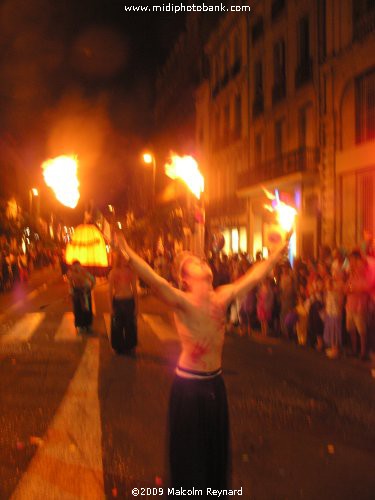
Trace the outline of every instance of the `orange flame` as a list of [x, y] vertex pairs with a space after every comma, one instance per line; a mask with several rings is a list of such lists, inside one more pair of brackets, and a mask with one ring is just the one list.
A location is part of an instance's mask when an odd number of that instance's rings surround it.
[[294, 223], [297, 212], [295, 208], [286, 204], [280, 200], [278, 190], [275, 190], [275, 194], [270, 193], [267, 189], [263, 188], [263, 192], [264, 191], [268, 199], [272, 200], [272, 205], [265, 204], [264, 208], [271, 212], [276, 212], [278, 222], [282, 229], [288, 232], [293, 228]]
[[64, 205], [74, 209], [77, 205], [80, 197], [79, 189], [78, 191], [79, 183], [77, 175], [78, 164], [76, 156], [67, 156], [63, 155], [55, 158], [46, 160], [42, 165], [43, 173], [46, 184], [53, 190], [58, 201], [59, 201]]
[[199, 199], [201, 194], [204, 190], [204, 179], [198, 168], [198, 164], [194, 158], [190, 156], [185, 156], [181, 157], [175, 154], [171, 154], [169, 162], [165, 164], [165, 171], [166, 175], [173, 179], [181, 179], [189, 188], [194, 195]]

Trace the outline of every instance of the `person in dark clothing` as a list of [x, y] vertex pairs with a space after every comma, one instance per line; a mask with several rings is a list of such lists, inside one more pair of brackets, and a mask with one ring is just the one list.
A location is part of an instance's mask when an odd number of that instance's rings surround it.
[[137, 344], [137, 324], [136, 320], [138, 300], [136, 281], [136, 277], [129, 265], [121, 254], [115, 254], [114, 265], [109, 275], [109, 295], [112, 313], [111, 322], [111, 340], [112, 348], [119, 354], [132, 354]]
[[92, 306], [91, 291], [95, 284], [95, 278], [85, 269], [81, 265], [79, 261], [74, 261], [67, 275], [68, 280], [73, 303], [74, 320], [75, 326], [80, 332], [85, 331], [90, 331], [93, 319]]

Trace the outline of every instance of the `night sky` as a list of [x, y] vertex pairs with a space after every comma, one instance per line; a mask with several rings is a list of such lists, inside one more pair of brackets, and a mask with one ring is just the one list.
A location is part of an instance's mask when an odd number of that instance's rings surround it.
[[129, 14], [124, 11], [124, 0], [1, 0], [0, 5], [0, 62], [1, 66], [0, 99], [2, 110], [0, 118], [0, 134], [16, 146], [26, 181], [34, 185], [42, 182], [40, 164], [46, 158], [66, 153], [77, 153], [80, 159], [80, 169], [83, 199], [94, 197], [99, 204], [119, 195], [119, 183], [109, 183], [108, 179], [121, 174], [124, 184], [134, 164], [134, 153], [147, 142], [152, 128], [152, 109], [157, 68], [164, 62], [170, 50], [184, 26], [184, 15], [161, 13], [153, 14], [137, 13]]

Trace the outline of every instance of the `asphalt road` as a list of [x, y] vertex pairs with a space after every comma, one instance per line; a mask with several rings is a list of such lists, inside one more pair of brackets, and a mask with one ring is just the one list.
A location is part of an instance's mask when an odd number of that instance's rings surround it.
[[[166, 427], [168, 396], [179, 348], [170, 311], [154, 297], [142, 297], [139, 319], [139, 345], [136, 359], [115, 356], [110, 347], [107, 332], [109, 319], [106, 282], [99, 282], [95, 291], [95, 319], [93, 336], [76, 336], [72, 324], [71, 308], [66, 285], [55, 271], [47, 270], [34, 275], [29, 285], [0, 298], [0, 499], [74, 499], [133, 498], [132, 488], [167, 488]], [[371, 377], [369, 364], [346, 358], [331, 361], [320, 354], [277, 339], [244, 338], [232, 333], [226, 337], [223, 365], [230, 409], [233, 489], [242, 488], [243, 499], [373, 499], [375, 494], [375, 379]], [[161, 498], [154, 493], [147, 498]]]

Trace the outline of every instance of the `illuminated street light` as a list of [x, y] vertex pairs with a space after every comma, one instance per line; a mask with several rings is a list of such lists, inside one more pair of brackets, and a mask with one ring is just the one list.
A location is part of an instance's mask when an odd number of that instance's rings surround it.
[[153, 206], [155, 206], [155, 199], [156, 179], [156, 162], [155, 157], [152, 153], [148, 152], [144, 152], [146, 153], [143, 153], [143, 160], [145, 164], [152, 164], [153, 172], [153, 179], [152, 194]]
[[39, 216], [40, 200], [39, 193], [38, 189], [34, 187], [29, 190], [29, 208], [30, 218], [32, 218], [34, 209], [34, 198], [37, 198], [36, 202], [35, 212], [36, 210], [36, 218], [37, 220]]

